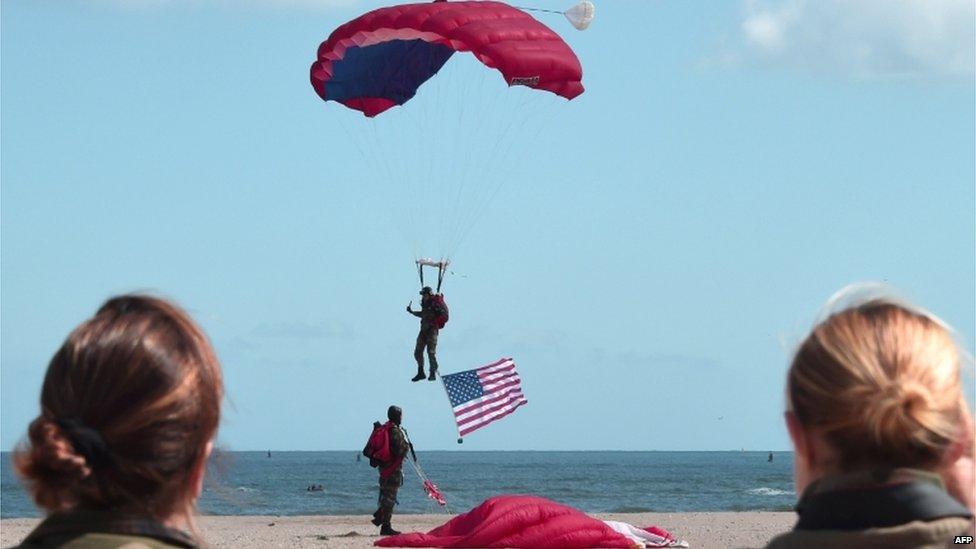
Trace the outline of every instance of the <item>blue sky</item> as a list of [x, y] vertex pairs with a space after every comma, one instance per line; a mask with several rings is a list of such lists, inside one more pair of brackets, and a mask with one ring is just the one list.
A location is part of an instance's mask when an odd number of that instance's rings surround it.
[[[417, 447], [457, 449], [449, 404], [439, 384], [410, 384], [416, 321], [402, 310], [418, 289], [408, 241], [421, 236], [399, 221], [441, 207], [426, 188], [402, 184], [409, 179], [425, 181], [433, 158], [444, 175], [434, 196], [456, 184], [455, 165], [476, 162], [501, 142], [516, 149], [497, 164], [467, 169], [464, 178], [502, 181], [453, 259], [457, 274], [444, 286], [453, 317], [439, 339], [442, 370], [455, 372], [511, 355], [518, 363], [529, 405], [465, 440], [464, 449], [786, 449], [782, 387], [790, 352], [832, 292], [855, 281], [886, 281], [954, 326], [970, 351], [976, 331], [976, 145], [972, 1], [754, 2], [698, 3], [651, 1], [599, 2], [591, 29], [579, 33], [557, 15], [542, 20], [564, 36], [582, 61], [586, 93], [571, 102], [549, 101], [542, 129], [510, 143], [493, 130], [467, 132], [464, 121], [447, 135], [406, 128], [382, 136], [382, 154], [356, 147], [375, 130], [367, 122], [317, 98], [306, 76], [318, 45], [334, 27], [381, 3], [370, 1], [111, 1], [35, 2], [8, 0], [2, 4], [2, 68], [0, 448], [13, 447], [35, 415], [45, 365], [70, 330], [113, 294], [146, 289], [175, 299], [192, 312], [212, 337], [223, 364], [229, 394], [219, 442], [229, 449], [357, 449], [390, 403], [399, 403]], [[453, 121], [455, 109], [495, 121], [507, 108], [482, 109], [482, 96], [456, 84], [476, 72], [456, 58], [459, 76], [442, 73], [453, 102], [418, 94], [417, 104]], [[393, 169], [380, 170], [397, 141], [404, 145]], [[570, 5], [541, 0], [538, 7], [563, 9]], [[487, 70], [477, 85], [498, 85]], [[464, 203], [449, 215], [468, 215]]]

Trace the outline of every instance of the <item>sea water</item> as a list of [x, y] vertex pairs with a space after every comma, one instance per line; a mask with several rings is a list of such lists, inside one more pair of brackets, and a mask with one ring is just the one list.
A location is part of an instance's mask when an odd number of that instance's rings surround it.
[[[565, 452], [520, 452], [433, 451], [416, 453], [422, 469], [447, 497], [447, 510], [426, 497], [417, 474], [408, 463], [403, 464], [404, 484], [400, 491], [398, 513], [464, 512], [490, 496], [502, 494], [535, 494], [590, 512], [786, 511], [792, 509], [796, 499], [792, 482], [792, 453], [775, 453], [771, 463], [766, 452], [631, 452], [607, 451]], [[317, 452], [247, 452], [221, 452], [211, 462], [199, 508], [202, 514], [227, 515], [285, 515], [370, 514], [377, 508], [377, 473], [364, 458], [358, 460], [356, 451]], [[0, 496], [0, 518], [40, 516], [12, 471], [9, 452], [2, 453], [2, 492]], [[322, 485], [322, 491], [308, 491], [310, 485]]]

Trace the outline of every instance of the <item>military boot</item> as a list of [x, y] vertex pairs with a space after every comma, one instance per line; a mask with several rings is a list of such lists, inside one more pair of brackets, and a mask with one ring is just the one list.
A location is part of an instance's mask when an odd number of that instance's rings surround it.
[[411, 379], [412, 382], [416, 382], [425, 379], [426, 375], [426, 374], [423, 367], [419, 365], [417, 374]]
[[436, 376], [438, 368], [435, 366], [431, 366], [430, 374], [428, 378], [426, 378], [430, 381], [434, 381], [438, 378]]
[[384, 522], [381, 527], [380, 534], [381, 536], [397, 535], [401, 533], [393, 529], [389, 522]]

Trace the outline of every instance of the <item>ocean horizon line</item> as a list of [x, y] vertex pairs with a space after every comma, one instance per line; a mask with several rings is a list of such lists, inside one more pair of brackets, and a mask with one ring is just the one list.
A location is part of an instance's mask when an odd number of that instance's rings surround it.
[[[792, 452], [773, 452], [773, 459], [767, 459], [768, 450], [746, 451], [740, 450], [722, 451], [491, 451], [481, 450], [423, 451], [416, 454], [426, 476], [439, 487], [453, 510], [470, 509], [491, 496], [512, 493], [532, 493], [588, 512], [787, 511], [795, 504]], [[202, 513], [213, 515], [365, 515], [375, 510], [377, 473], [357, 450], [301, 451], [279, 451], [263, 449], [246, 451], [218, 450], [208, 465], [208, 472], [199, 506]], [[15, 473], [10, 454], [5, 454], [1, 465], [3, 494], [0, 517], [35, 516], [39, 513], [28, 492]], [[400, 513], [426, 513], [437, 510], [437, 504], [428, 498], [418, 474], [404, 464], [405, 483], [398, 495]]]

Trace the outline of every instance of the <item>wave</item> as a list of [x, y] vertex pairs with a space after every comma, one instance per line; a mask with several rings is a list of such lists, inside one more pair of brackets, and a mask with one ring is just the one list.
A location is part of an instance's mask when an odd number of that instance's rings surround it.
[[654, 510], [650, 508], [646, 507], [634, 506], [620, 506], [612, 508], [607, 512], [614, 513], [644, 513], [653, 512]]
[[770, 496], [795, 495], [795, 491], [777, 489], [765, 487], [760, 487], [746, 490], [746, 492], [753, 495]]

